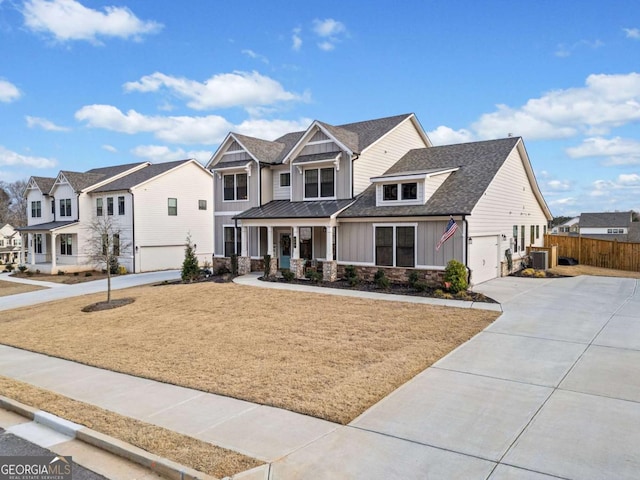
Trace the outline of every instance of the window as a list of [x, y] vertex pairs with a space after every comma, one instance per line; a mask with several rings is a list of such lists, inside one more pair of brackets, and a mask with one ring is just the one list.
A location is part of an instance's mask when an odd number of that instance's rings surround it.
[[535, 227], [536, 226], [532, 225], [530, 227], [530, 244], [532, 244], [534, 243], [535, 235]]
[[113, 197], [108, 197], [107, 200], [107, 215], [112, 216], [114, 213], [114, 202]]
[[521, 236], [520, 251], [524, 251], [525, 249], [525, 226], [523, 225], [521, 225]]
[[52, 215], [55, 215], [55, 201], [53, 198], [51, 201], [51, 211]]
[[535, 228], [535, 238], [538, 239], [540, 238], [540, 230], [539, 225], [536, 225]]
[[69, 217], [72, 215], [71, 210], [71, 199], [60, 199], [59, 203], [60, 205], [60, 217]]
[[42, 234], [35, 234], [33, 239], [34, 243], [34, 252], [37, 254], [41, 254], [43, 253], [43, 249]]
[[168, 215], [171, 216], [177, 216], [177, 199], [175, 198], [168, 198]]
[[304, 193], [305, 198], [326, 198], [335, 196], [335, 172], [334, 168], [323, 168], [321, 169], [311, 169], [305, 170], [304, 174], [305, 178]]
[[61, 234], [60, 237], [60, 254], [63, 255], [72, 255], [72, 235], [70, 234]]
[[31, 214], [32, 218], [39, 218], [42, 216], [41, 205], [41, 201], [32, 201], [31, 204]]
[[543, 225], [543, 235], [546, 235], [547, 233], [547, 225]]
[[119, 196], [118, 199], [118, 215], [124, 215], [125, 213], [125, 197], [123, 196]]
[[229, 227], [224, 227], [224, 256], [229, 257], [235, 254], [240, 256], [241, 252], [241, 228]]
[[280, 176], [280, 187], [290, 187], [290, 173], [288, 172], [286, 173], [281, 173]]
[[103, 199], [101, 198], [97, 198], [96, 201], [96, 215], [99, 216], [103, 216]]
[[413, 200], [417, 199], [417, 182], [410, 182], [412, 183], [389, 184], [382, 185], [383, 191], [383, 201]]
[[239, 201], [248, 199], [248, 191], [247, 184], [248, 178], [246, 173], [241, 174], [234, 174], [224, 175], [223, 180], [223, 201]]
[[518, 252], [518, 227], [519, 226], [515, 225], [513, 227], [513, 238], [514, 244], [513, 251], [514, 253]]
[[415, 267], [415, 226], [380, 226], [375, 228], [376, 265], [383, 266]]
[[207, 201], [205, 200], [199, 200], [198, 202], [198, 206], [199, 210], [207, 210]]
[[114, 234], [112, 238], [112, 240], [113, 248], [112, 246], [114, 256], [119, 256], [120, 254], [120, 235], [118, 234]]
[[4, 239], [0, 239], [0, 247], [4, 247]]

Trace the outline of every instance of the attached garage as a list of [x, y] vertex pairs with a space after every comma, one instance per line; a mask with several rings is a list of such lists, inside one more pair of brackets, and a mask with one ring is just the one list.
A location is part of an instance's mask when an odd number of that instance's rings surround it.
[[181, 245], [159, 246], [139, 246], [136, 255], [136, 271], [139, 273], [144, 272], [164, 270], [175, 269], [180, 269], [184, 259], [185, 244]]
[[490, 280], [499, 276], [498, 267], [498, 262], [499, 254], [498, 249], [499, 243], [497, 234], [494, 236], [483, 236], [473, 237], [468, 249], [469, 261], [469, 267], [471, 271], [471, 283], [474, 285]]

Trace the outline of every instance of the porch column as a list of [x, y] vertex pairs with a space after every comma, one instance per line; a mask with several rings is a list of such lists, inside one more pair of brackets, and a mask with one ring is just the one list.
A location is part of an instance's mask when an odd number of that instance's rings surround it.
[[330, 226], [326, 226], [326, 260], [323, 264], [323, 280], [331, 282], [337, 280], [337, 263], [333, 257], [333, 237], [334, 227]]
[[56, 242], [57, 234], [53, 233], [51, 233], [51, 274], [57, 274], [56, 255]]
[[21, 241], [20, 254], [19, 263], [22, 264], [26, 264], [25, 249], [25, 238], [23, 234], [21, 232], [20, 237]]
[[293, 227], [292, 249], [290, 263], [290, 269], [294, 274], [296, 279], [304, 278], [304, 268], [305, 260], [300, 258], [300, 250], [299, 243], [300, 245], [299, 229], [298, 225]]
[[268, 273], [269, 271], [269, 276], [275, 276], [277, 272], [277, 259], [275, 254], [274, 241], [274, 232], [272, 226], [267, 226], [267, 254], [271, 257]]
[[241, 226], [241, 253], [238, 259], [238, 274], [243, 275], [250, 273], [251, 269], [251, 260], [249, 255], [248, 240], [248, 232], [249, 230], [247, 226]]
[[35, 235], [30, 233], [28, 234], [29, 244], [29, 251], [31, 256], [30, 261], [31, 259], [31, 265], [35, 265], [36, 261], [35, 260]]

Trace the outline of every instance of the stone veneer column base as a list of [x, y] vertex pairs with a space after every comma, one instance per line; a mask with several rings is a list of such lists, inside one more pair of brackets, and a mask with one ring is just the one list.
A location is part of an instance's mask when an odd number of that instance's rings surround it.
[[304, 266], [307, 260], [303, 259], [290, 259], [290, 269], [294, 274], [296, 279], [300, 279], [304, 278]]
[[269, 272], [269, 276], [275, 276], [278, 270], [278, 261], [276, 258], [272, 258], [270, 259]]
[[337, 261], [324, 261], [323, 264], [323, 281], [328, 282], [335, 282], [337, 279]]
[[251, 269], [251, 258], [249, 257], [243, 257], [239, 256], [238, 258], [237, 256], [238, 268], [238, 275], [244, 275], [250, 273]]

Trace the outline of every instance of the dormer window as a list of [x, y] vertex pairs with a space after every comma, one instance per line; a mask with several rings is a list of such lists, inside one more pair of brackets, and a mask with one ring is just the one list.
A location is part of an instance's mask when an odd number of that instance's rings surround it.
[[383, 201], [413, 200], [417, 200], [418, 190], [417, 182], [410, 182], [412, 183], [386, 184], [382, 185], [383, 191]]
[[223, 197], [224, 201], [233, 201], [248, 200], [247, 176], [246, 172], [241, 174], [229, 174], [223, 176]]

